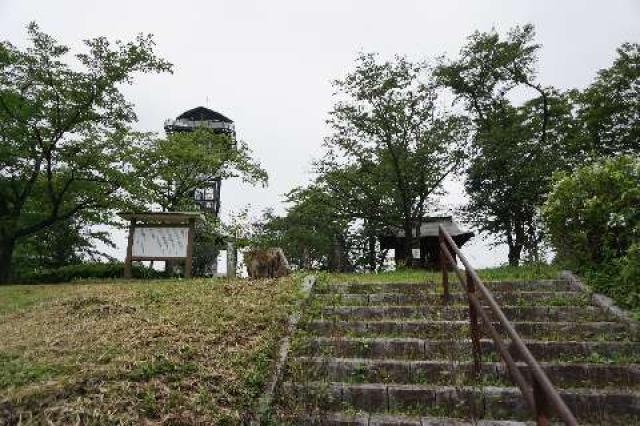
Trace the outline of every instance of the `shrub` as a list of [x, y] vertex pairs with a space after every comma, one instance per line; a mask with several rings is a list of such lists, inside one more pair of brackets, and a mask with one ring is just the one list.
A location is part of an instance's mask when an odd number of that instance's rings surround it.
[[640, 156], [620, 156], [577, 169], [573, 174], [559, 174], [554, 177], [555, 183], [543, 208], [543, 215], [550, 239], [560, 260], [566, 261], [579, 268], [595, 266], [624, 257], [633, 243], [640, 241]]
[[[100, 262], [89, 262], [86, 263], [71, 265], [53, 269], [47, 269], [26, 274], [20, 279], [20, 282], [36, 284], [39, 283], [56, 283], [67, 282], [78, 279], [105, 279], [122, 278], [124, 271], [124, 264], [120, 262], [98, 263]], [[159, 271], [140, 265], [132, 265], [132, 274], [134, 278], [160, 278], [168, 276], [167, 273]]]
[[617, 304], [625, 308], [633, 310], [636, 317], [640, 320], [640, 244], [635, 244], [631, 246], [626, 255], [603, 264], [599, 265], [598, 268], [583, 268], [582, 272], [587, 281], [594, 290], [607, 295], [614, 299]]
[[615, 290], [618, 294], [613, 296], [624, 306], [629, 308], [640, 309], [640, 243], [636, 243], [630, 247], [625, 256], [617, 260], [616, 264], [618, 272], [615, 281]]
[[578, 270], [595, 290], [611, 297], [621, 306], [635, 310], [636, 314], [640, 313], [640, 156], [620, 156], [577, 169], [573, 174], [563, 174], [555, 176], [555, 184], [543, 208], [543, 216], [552, 244], [556, 250], [559, 260]]

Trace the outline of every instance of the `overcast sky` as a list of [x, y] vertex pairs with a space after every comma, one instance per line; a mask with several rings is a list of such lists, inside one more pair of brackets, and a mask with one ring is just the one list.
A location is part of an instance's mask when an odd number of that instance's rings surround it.
[[[222, 187], [223, 217], [250, 203], [255, 213], [266, 207], [282, 208], [282, 193], [309, 180], [311, 159], [319, 156], [323, 137], [327, 135], [325, 120], [332, 104], [331, 81], [345, 75], [352, 67], [358, 51], [377, 52], [384, 56], [402, 54], [419, 61], [443, 54], [455, 56], [469, 34], [476, 30], [508, 30], [511, 26], [533, 23], [537, 30], [537, 41], [543, 45], [539, 67], [541, 83], [562, 89], [582, 88], [591, 82], [597, 70], [609, 66], [619, 45], [626, 41], [640, 41], [640, 0], [596, 0], [428, 1], [329, 0], [313, 1], [258, 1], [66, 0], [0, 0], [0, 38], [21, 46], [25, 44], [25, 25], [32, 20], [63, 43], [79, 48], [82, 39], [104, 35], [111, 39], [130, 40], [139, 32], [155, 34], [158, 53], [175, 65], [175, 74], [141, 76], [125, 92], [135, 104], [141, 130], [161, 132], [163, 121], [200, 104], [223, 113], [235, 121], [238, 137], [247, 141], [270, 176], [269, 188], [253, 188], [228, 180]], [[487, 242], [477, 239], [465, 249], [479, 266], [495, 265], [507, 261], [504, 248], [490, 249]], [[445, 206], [455, 208], [465, 201], [459, 184], [449, 182]], [[118, 243], [124, 246], [124, 238], [118, 237]]]

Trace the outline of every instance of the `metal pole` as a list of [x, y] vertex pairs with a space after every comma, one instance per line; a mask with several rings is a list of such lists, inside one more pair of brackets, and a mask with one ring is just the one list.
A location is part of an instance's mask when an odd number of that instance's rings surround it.
[[[474, 367], [474, 375], [478, 378], [481, 372], [481, 349], [479, 337], [478, 314], [474, 305], [471, 300], [471, 297], [468, 297], [469, 305], [469, 314], [472, 344]], [[469, 269], [467, 268], [465, 273], [466, 277], [466, 284], [468, 295], [475, 295], [475, 283]]]
[[[538, 413], [538, 408], [532, 405], [540, 406], [542, 410], [546, 410], [550, 407], [554, 408], [559, 417], [568, 425], [573, 426], [578, 424], [574, 416], [545, 373], [526, 346], [495, 300], [492, 294], [484, 285], [466, 258], [446, 230], [440, 225], [440, 233], [444, 238], [446, 244], [441, 244], [441, 248], [451, 263], [456, 264], [450, 251], [451, 249], [465, 267], [465, 276], [463, 278], [457, 267], [454, 269], [461, 281], [466, 281], [468, 294], [479, 292], [484, 301], [502, 326], [504, 330], [511, 340], [511, 344], [528, 367], [532, 376], [531, 383], [538, 387], [538, 391], [544, 399], [539, 397], [537, 402], [531, 385], [523, 388], [520, 378], [516, 381], [538, 417], [538, 424], [545, 426], [549, 424], [547, 415]], [[471, 327], [472, 341], [474, 349], [474, 369], [480, 371], [480, 358], [479, 331], [477, 323], [477, 313], [480, 312], [484, 318], [486, 313], [476, 297], [468, 297], [470, 304], [469, 312]], [[500, 346], [498, 336], [492, 336], [497, 345]], [[478, 306], [477, 310], [473, 310], [472, 302]], [[509, 363], [507, 356], [504, 360]]]
[[227, 241], [227, 278], [236, 278], [236, 268], [237, 266], [235, 241]]
[[449, 291], [448, 268], [447, 260], [443, 251], [442, 246], [445, 242], [444, 237], [441, 231], [439, 233], [439, 257], [440, 265], [442, 272], [443, 298], [444, 305], [448, 305], [450, 297]]
[[533, 394], [535, 403], [535, 407], [536, 421], [538, 426], [549, 426], [550, 424], [547, 414], [548, 412], [548, 402], [544, 392], [538, 381], [535, 376], [532, 376], [532, 380]]

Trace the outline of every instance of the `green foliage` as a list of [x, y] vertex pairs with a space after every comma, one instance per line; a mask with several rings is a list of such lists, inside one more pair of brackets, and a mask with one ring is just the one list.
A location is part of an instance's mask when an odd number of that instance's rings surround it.
[[[494, 31], [483, 33], [474, 33], [455, 61], [442, 63], [435, 72], [439, 82], [451, 89], [458, 99], [464, 101], [467, 110], [473, 117], [476, 127], [465, 184], [470, 200], [464, 211], [466, 218], [481, 231], [492, 234], [509, 247], [509, 264], [517, 265], [524, 250], [532, 260], [538, 260], [542, 234], [539, 223], [539, 208], [547, 191], [551, 174], [564, 166], [567, 156], [566, 140], [572, 135], [572, 111], [570, 98], [536, 82], [535, 71], [539, 46], [534, 43], [534, 26], [514, 27], [504, 38]], [[528, 89], [534, 95], [520, 106], [513, 105], [508, 96], [513, 89]]]
[[316, 184], [303, 188], [296, 188], [287, 194], [287, 200], [291, 205], [284, 216], [277, 216], [271, 211], [266, 211], [261, 219], [254, 226], [254, 244], [258, 246], [269, 247], [275, 246], [283, 249], [290, 263], [298, 268], [325, 268], [344, 270], [349, 268], [349, 259], [346, 258], [350, 236], [348, 230], [348, 220], [341, 216], [341, 212], [337, 208], [335, 201], [324, 187]]
[[85, 41], [86, 52], [75, 54], [73, 66], [68, 63], [70, 48], [58, 43], [32, 23], [27, 27], [31, 46], [21, 50], [7, 41], [0, 44], [0, 282], [9, 278], [11, 260], [16, 241], [84, 212], [91, 221], [104, 221], [112, 209], [134, 204], [137, 200], [128, 189], [132, 189], [137, 176], [131, 174], [131, 164], [139, 152], [143, 135], [133, 132], [130, 126], [136, 120], [133, 105], [126, 101], [121, 91], [123, 85], [130, 84], [134, 73], [161, 72], [171, 71], [171, 65], [154, 54], [152, 37], [140, 35], [131, 43], [112, 43], [103, 37]]
[[[334, 133], [325, 140], [326, 154], [317, 163], [318, 181], [326, 188], [339, 212], [340, 217], [362, 226], [363, 237], [366, 241], [370, 268], [376, 268], [375, 235], [384, 228], [395, 227], [403, 230], [409, 236], [416, 227], [432, 205], [434, 195], [441, 193], [441, 182], [461, 164], [463, 152], [461, 148], [467, 137], [467, 121], [444, 108], [439, 100], [439, 92], [431, 76], [429, 67], [421, 63], [413, 63], [402, 57], [381, 62], [375, 54], [363, 54], [357, 60], [355, 69], [343, 79], [335, 82], [337, 101], [327, 120]], [[407, 258], [411, 242], [408, 237], [399, 256]]]
[[[119, 262], [99, 263], [98, 262], [92, 263], [85, 263], [65, 266], [54, 269], [46, 269], [25, 274], [21, 278], [20, 282], [33, 284], [48, 283], [63, 283], [80, 279], [89, 279], [93, 278], [102, 279], [111, 279], [122, 278], [124, 271], [124, 264]], [[170, 276], [166, 273], [158, 271], [139, 265], [134, 264], [132, 267], [132, 273], [134, 278], [160, 278]]]
[[559, 259], [582, 272], [594, 289], [611, 297], [624, 307], [640, 310], [640, 224], [640, 158], [636, 156], [620, 156], [579, 168], [572, 174], [564, 173], [556, 175], [556, 181], [543, 210], [545, 222]]
[[196, 222], [194, 235], [193, 246], [192, 275], [197, 277], [206, 276], [210, 276], [215, 272], [209, 269], [219, 254], [219, 250], [223, 243], [223, 237], [220, 230], [220, 224], [219, 219], [210, 214], [203, 214], [204, 220]]
[[544, 216], [552, 244], [556, 248], [559, 258], [581, 267], [600, 264], [608, 260], [622, 257], [633, 243], [640, 240], [640, 212], [637, 208], [640, 204], [640, 158], [632, 156], [621, 156], [579, 168], [573, 174], [563, 173], [556, 174], [553, 188], [544, 207]]
[[615, 265], [618, 271], [615, 281], [615, 287], [613, 291], [613, 297], [620, 302], [623, 306], [635, 309], [636, 319], [640, 319], [640, 243], [634, 243], [627, 251], [626, 255], [616, 261]]
[[616, 50], [618, 55], [611, 67], [601, 70], [592, 85], [579, 94], [578, 101], [578, 117], [584, 127], [584, 153], [591, 156], [614, 155], [625, 153], [640, 153], [640, 43], [626, 43]]
[[616, 304], [631, 310], [637, 319], [640, 320], [640, 278], [640, 243], [636, 243], [629, 248], [624, 256], [601, 263], [597, 268], [583, 267], [581, 271], [589, 285], [596, 291], [604, 294], [615, 300]]
[[154, 140], [148, 150], [144, 152], [137, 166], [141, 172], [146, 173], [146, 178], [141, 183], [145, 189], [141, 193], [147, 194], [147, 203], [158, 203], [166, 211], [182, 211], [195, 210], [197, 206], [193, 200], [196, 189], [206, 187], [214, 180], [241, 176], [246, 182], [267, 184], [267, 173], [251, 157], [251, 152], [246, 143], [234, 141], [229, 135], [216, 133], [211, 129], [199, 128], [191, 132], [177, 132], [160, 139]]
[[56, 223], [34, 234], [19, 240], [15, 249], [13, 270], [17, 277], [36, 271], [44, 269], [54, 269], [73, 264], [77, 264], [87, 260], [97, 261], [103, 258], [113, 260], [108, 256], [95, 249], [95, 242], [100, 241], [109, 246], [114, 246], [109, 237], [109, 232], [92, 230], [90, 226], [79, 218], [71, 218]]
[[135, 365], [128, 375], [129, 379], [133, 381], [147, 381], [157, 377], [162, 376], [167, 380], [173, 381], [183, 377], [191, 375], [197, 368], [193, 363], [181, 361], [182, 362], [175, 362], [169, 359], [164, 354], [160, 353], [154, 355], [150, 360], [146, 360]]
[[330, 114], [329, 123], [334, 131], [333, 135], [326, 139], [327, 154], [319, 164], [319, 171], [344, 171], [344, 164], [356, 170], [350, 184], [356, 190], [361, 187], [383, 203], [377, 210], [390, 225], [402, 225], [407, 221], [413, 227], [424, 214], [429, 196], [438, 192], [441, 182], [460, 162], [462, 157], [461, 144], [466, 141], [466, 123], [461, 118], [450, 113], [438, 103], [438, 92], [426, 65], [412, 63], [400, 56], [391, 61], [379, 62], [374, 54], [359, 56], [354, 72], [334, 84], [340, 97]]
[[[165, 138], [154, 140], [141, 157], [137, 165], [140, 172], [145, 171], [148, 178], [141, 182], [142, 189], [138, 192], [146, 195], [146, 204], [158, 204], [166, 211], [195, 211], [201, 208], [193, 199], [196, 192], [211, 185], [215, 181], [233, 177], [241, 177], [246, 183], [266, 185], [268, 177], [266, 172], [251, 156], [251, 151], [246, 143], [233, 140], [230, 135], [217, 133], [208, 128], [198, 128], [193, 131], [172, 133]], [[193, 260], [193, 276], [211, 276], [210, 267], [216, 258], [224, 239], [223, 234], [238, 236], [223, 227], [218, 218], [203, 210], [204, 221], [198, 223], [195, 230]], [[237, 241], [242, 246], [243, 241]]]

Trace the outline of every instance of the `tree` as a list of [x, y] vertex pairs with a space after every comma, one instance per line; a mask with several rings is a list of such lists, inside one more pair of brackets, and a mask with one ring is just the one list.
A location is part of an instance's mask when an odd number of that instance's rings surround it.
[[73, 66], [66, 61], [70, 50], [39, 30], [34, 22], [27, 27], [31, 46], [22, 51], [7, 41], [0, 43], [0, 281], [6, 281], [10, 275], [11, 261], [16, 241], [76, 216], [81, 211], [105, 212], [132, 200], [125, 191], [132, 178], [128, 172], [131, 157], [135, 155], [140, 135], [131, 131], [130, 126], [136, 118], [132, 105], [126, 101], [119, 88], [124, 84], [130, 84], [134, 73], [163, 72], [171, 70], [171, 65], [154, 54], [152, 36], [138, 36], [134, 42], [113, 44], [103, 37], [84, 41], [88, 51], [74, 55], [75, 61]]
[[302, 269], [318, 268], [336, 271], [343, 271], [350, 270], [352, 265], [349, 255], [350, 247], [349, 220], [341, 214], [326, 187], [317, 182], [304, 188], [295, 188], [286, 195], [286, 200], [290, 205], [285, 215], [279, 217], [268, 210], [264, 214], [261, 220], [254, 224], [254, 244], [268, 247], [277, 246], [283, 249], [291, 264]]
[[325, 190], [334, 207], [335, 215], [347, 223], [351, 231], [350, 244], [353, 248], [351, 253], [352, 263], [366, 267], [369, 271], [375, 271], [381, 268], [386, 256], [386, 251], [379, 251], [378, 237], [386, 232], [391, 227], [388, 213], [394, 201], [388, 196], [393, 184], [382, 168], [372, 167], [373, 163], [362, 165], [353, 163], [341, 166], [335, 165], [318, 176], [317, 181]]
[[[507, 243], [509, 250], [509, 264], [518, 265], [524, 250], [531, 257], [538, 258], [542, 235], [540, 224], [539, 209], [548, 190], [551, 173], [565, 165], [571, 149], [566, 142], [574, 132], [570, 97], [538, 83], [535, 78], [536, 53], [540, 46], [533, 42], [535, 35], [533, 25], [513, 28], [504, 39], [496, 32], [474, 33], [455, 61], [444, 61], [435, 71], [438, 81], [452, 90], [457, 99], [462, 100], [473, 119], [475, 130], [465, 185], [470, 201], [464, 210], [467, 219], [482, 231], [498, 236], [500, 242]], [[515, 88], [529, 89], [534, 95], [520, 106], [514, 106], [508, 97]]]
[[189, 132], [173, 133], [164, 138], [154, 140], [149, 150], [145, 152], [137, 167], [142, 172], [146, 172], [147, 178], [142, 183], [148, 202], [159, 204], [165, 211], [194, 210], [198, 207], [194, 202], [194, 193], [196, 189], [208, 186], [212, 180], [239, 177], [252, 184], [260, 183], [266, 184], [268, 177], [266, 172], [251, 156], [251, 151], [246, 143], [232, 140], [229, 135], [217, 134], [208, 128], [199, 128]]
[[[409, 258], [413, 235], [429, 207], [430, 197], [439, 193], [444, 179], [461, 165], [464, 144], [467, 137], [465, 120], [444, 110], [438, 102], [438, 90], [431, 78], [429, 68], [423, 64], [415, 64], [402, 57], [396, 57], [391, 61], [379, 62], [375, 54], [363, 54], [358, 58], [355, 70], [343, 79], [335, 82], [339, 99], [330, 114], [329, 124], [334, 133], [324, 141], [328, 151], [318, 164], [318, 172], [333, 180], [332, 190], [345, 198], [344, 205], [354, 206], [354, 213], [360, 213], [366, 224], [402, 228], [407, 237], [396, 258], [403, 259]], [[365, 206], [377, 203], [378, 207], [367, 211]]]
[[[198, 128], [192, 131], [173, 133], [166, 137], [153, 140], [149, 149], [145, 151], [136, 168], [146, 173], [147, 178], [141, 182], [143, 189], [137, 192], [146, 195], [146, 204], [158, 204], [165, 211], [195, 211], [200, 209], [193, 196], [197, 190], [207, 187], [215, 180], [240, 176], [244, 181], [254, 184], [258, 183], [267, 184], [267, 174], [251, 156], [251, 152], [247, 144], [242, 141], [235, 141], [229, 135], [216, 133], [209, 128]], [[203, 212], [204, 220], [196, 225], [194, 237], [193, 272], [195, 276], [207, 275], [213, 272], [209, 269], [217, 257], [219, 248], [224, 238], [221, 232], [219, 220], [215, 215]], [[166, 262], [167, 269], [173, 269], [172, 262]]]
[[45, 269], [54, 269], [69, 265], [78, 264], [86, 260], [113, 259], [95, 248], [95, 242], [99, 241], [110, 247], [115, 247], [109, 238], [109, 232], [96, 230], [86, 223], [86, 218], [74, 217], [56, 223], [32, 235], [20, 239], [16, 245], [14, 256], [14, 270], [17, 276], [31, 273]]
[[584, 156], [592, 159], [602, 156], [636, 153], [640, 153], [640, 43], [626, 43], [616, 50], [618, 55], [611, 67], [600, 70], [594, 82], [578, 96], [578, 119], [583, 123], [585, 132], [583, 152]]

